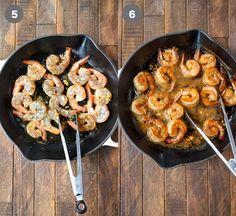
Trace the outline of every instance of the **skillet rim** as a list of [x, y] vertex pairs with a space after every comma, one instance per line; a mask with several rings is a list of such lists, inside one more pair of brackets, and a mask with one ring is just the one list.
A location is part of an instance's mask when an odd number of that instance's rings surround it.
[[[136, 48], [130, 55], [121, 68], [118, 74], [118, 78], [119, 80], [126, 66], [127, 66], [129, 62], [133, 57], [134, 55], [148, 44], [161, 38], [173, 35], [177, 35], [186, 34], [190, 32], [196, 32], [201, 33], [207, 37], [207, 39], [211, 41], [225, 51], [234, 61], [236, 64], [236, 60], [234, 57], [227, 48], [226, 48], [218, 42], [207, 33], [204, 31], [200, 29], [191, 29], [183, 31], [179, 31], [163, 34], [159, 37], [155, 37], [143, 43]], [[214, 157], [217, 156], [215, 152], [213, 151], [212, 150], [213, 154], [212, 155], [203, 159], [197, 161], [187, 162], [176, 163], [176, 164], [168, 166], [164, 166], [158, 163], [154, 158], [144, 151], [137, 145], [133, 142], [124, 128], [124, 127], [120, 118], [120, 108], [119, 110], [120, 105], [118, 102], [118, 121], [121, 128], [125, 135], [128, 139], [131, 144], [140, 152], [146, 155], [150, 158], [160, 167], [164, 169], [169, 169], [174, 168], [185, 165], [190, 165], [203, 162], [209, 160]], [[229, 147], [230, 143], [228, 143], [220, 150], [221, 154], [223, 152]], [[119, 89], [120, 83], [118, 83], [118, 99], [119, 97]]]
[[[83, 37], [87, 38], [92, 42], [96, 49], [98, 51], [103, 55], [110, 64], [114, 71], [116, 75], [117, 79], [117, 89], [118, 87], [119, 80], [117, 67], [114, 64], [110, 57], [108, 57], [95, 41], [88, 35], [84, 34], [65, 34], [61, 33], [63, 34], [51, 34], [44, 36], [36, 37], [31, 40], [28, 41], [19, 46], [12, 52], [11, 52], [9, 56], [1, 60], [5, 60], [4, 64], [0, 70], [0, 79], [1, 77], [2, 71], [3, 71], [8, 62], [12, 57], [14, 55], [22, 48], [38, 40], [40, 40], [51, 37], [68, 37], [66, 38], [73, 37]], [[63, 159], [40, 158], [38, 159], [31, 159], [27, 157], [26, 156], [19, 147], [10, 137], [5, 130], [3, 126], [1, 120], [0, 123], [0, 127], [3, 132], [8, 139], [13, 145], [17, 147], [20, 153], [26, 160], [34, 163], [38, 161], [52, 161], [56, 162], [65, 161], [65, 158]], [[93, 149], [82, 156], [83, 157], [87, 155], [91, 154], [96, 151], [110, 138], [117, 128], [118, 126], [118, 108], [117, 110], [117, 115], [116, 120], [112, 128], [103, 141]], [[70, 158], [70, 160], [74, 160], [78, 157], [76, 156], [72, 158]], [[118, 91], [117, 93], [117, 99], [118, 97]], [[118, 107], [118, 103], [117, 106]]]

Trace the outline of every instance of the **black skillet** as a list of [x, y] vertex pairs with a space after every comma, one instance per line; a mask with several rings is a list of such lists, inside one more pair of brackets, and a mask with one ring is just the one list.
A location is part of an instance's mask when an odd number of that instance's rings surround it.
[[[232, 75], [236, 66], [236, 62], [232, 55], [222, 46], [220, 45], [207, 34], [200, 30], [190, 30], [188, 31], [169, 34], [159, 37], [146, 43], [137, 49], [130, 57], [122, 68], [119, 76], [118, 97], [118, 104], [119, 120], [123, 129], [130, 141], [144, 153], [151, 157], [159, 165], [164, 168], [168, 168], [177, 166], [181, 164], [199, 162], [210, 158], [215, 155], [214, 151], [208, 145], [204, 144], [201, 149], [175, 150], [162, 147], [152, 144], [139, 129], [133, 116], [130, 110], [131, 102], [135, 95], [133, 84], [133, 79], [138, 72], [144, 68], [153, 56], [156, 58], [158, 48], [164, 49], [175, 46], [181, 49], [193, 50], [197, 47], [212, 53], [215, 54], [226, 69], [232, 69]], [[229, 142], [227, 135], [224, 141], [219, 141], [218, 139], [214, 139], [213, 141], [217, 148], [222, 152], [228, 146]], [[233, 107], [229, 111], [231, 116], [230, 123], [234, 134], [236, 134], [236, 118]]]
[[[63, 149], [61, 143], [60, 136], [51, 137], [47, 143], [43, 144], [27, 135], [23, 128], [12, 113], [11, 102], [11, 94], [15, 79], [26, 72], [26, 65], [22, 64], [22, 60], [27, 59], [32, 59], [42, 61], [50, 54], [59, 54], [64, 52], [66, 46], [72, 47], [72, 62], [90, 54], [90, 58], [88, 64], [104, 73], [108, 79], [108, 87], [112, 93], [113, 98], [109, 105], [110, 115], [109, 119], [104, 123], [98, 126], [97, 130], [93, 132], [81, 135], [81, 152], [82, 156], [90, 153], [94, 151], [98, 148], [111, 136], [117, 125], [117, 91], [118, 79], [115, 67], [112, 62], [95, 43], [91, 38], [85, 35], [76, 35], [72, 36], [66, 35], [54, 35], [35, 39], [25, 44], [16, 50], [7, 60], [0, 73], [0, 98], [1, 102], [0, 115], [0, 123], [6, 134], [21, 151], [26, 158], [32, 160], [40, 160], [45, 159], [58, 160], [62, 160], [65, 158]], [[64, 134], [67, 141], [70, 158], [76, 158], [75, 132], [70, 129], [66, 129]]]

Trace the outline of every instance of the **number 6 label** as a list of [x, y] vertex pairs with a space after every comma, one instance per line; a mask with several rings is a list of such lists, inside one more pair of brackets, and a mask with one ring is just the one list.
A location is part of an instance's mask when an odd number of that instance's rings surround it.
[[17, 5], [10, 5], [7, 9], [6, 7], [5, 14], [5, 18], [8, 22], [12, 23], [16, 23], [20, 21], [23, 17], [23, 11], [21, 7]]
[[123, 12], [123, 17], [125, 21], [130, 22], [136, 22], [140, 21], [142, 17], [142, 13], [140, 7], [138, 5], [134, 4], [129, 4], [125, 6]]

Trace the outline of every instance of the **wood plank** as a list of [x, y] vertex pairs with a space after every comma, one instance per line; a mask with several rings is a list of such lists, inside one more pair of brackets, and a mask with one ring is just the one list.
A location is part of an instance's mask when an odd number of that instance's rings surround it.
[[98, 27], [97, 29], [98, 23], [98, 1], [92, 0], [79, 0], [78, 3], [78, 32], [86, 34], [90, 36], [96, 41], [97, 41], [98, 37]]
[[[124, 216], [133, 215], [138, 216], [143, 214], [142, 209], [142, 158], [142, 154], [136, 148], [131, 145], [122, 133], [120, 139], [121, 147], [121, 207], [121, 215]], [[143, 22], [143, 17], [139, 22], [135, 23], [128, 23], [123, 20], [122, 33], [122, 64], [134, 50], [137, 46], [143, 43], [143, 29], [144, 31]], [[143, 10], [143, 0], [137, 0], [135, 1], [123, 1], [123, 7], [130, 3], [135, 3]]]
[[144, 3], [144, 15], [147, 16], [164, 15], [164, 0], [145, 0]]
[[[119, 187], [120, 177], [119, 179], [120, 161], [120, 149], [106, 147], [102, 147], [99, 151], [99, 155], [98, 178], [98, 215], [119, 215], [119, 209], [120, 207], [119, 202], [120, 198]], [[117, 54], [118, 49], [117, 46], [104, 46], [100, 46], [110, 58], [117, 64], [118, 52]], [[116, 135], [118, 134], [114, 134], [114, 136]]]
[[99, 6], [99, 44], [102, 45], [117, 45], [118, 39], [117, 41], [118, 33], [117, 35], [118, 27], [118, 9], [117, 11], [118, 5], [118, 0], [112, 0], [114, 1], [106, 0], [101, 0]]
[[222, 0], [209, 0], [208, 3], [208, 30], [210, 35], [216, 37], [228, 37], [229, 28], [228, 9], [228, 1]]
[[236, 35], [236, 2], [233, 0], [229, 0], [229, 47], [232, 54], [236, 57], [236, 39], [235, 41]]
[[37, 24], [55, 24], [56, 22], [56, 0], [39, 0], [37, 6]]
[[166, 170], [165, 173], [165, 198], [166, 200], [165, 205], [165, 215], [186, 215], [186, 177], [185, 166], [175, 168]]
[[[13, 182], [13, 143], [9, 140], [1, 128], [0, 131], [0, 171], [3, 175], [0, 176], [0, 186], [1, 190], [0, 197], [0, 211], [2, 215], [9, 215], [9, 216], [13, 214], [12, 198]], [[15, 2], [12, 0], [5, 1], [0, 1], [0, 24], [1, 28], [0, 35], [0, 48], [1, 50], [0, 55], [0, 59], [6, 59], [14, 49], [15, 39], [15, 24], [11, 24], [4, 20], [4, 14], [5, 10], [9, 4], [13, 4]]]
[[207, 10], [206, 6], [207, 0], [187, 0], [187, 6], [186, 4], [187, 12], [186, 17], [187, 25], [187, 29], [197, 29], [195, 28], [201, 29], [207, 31]]
[[[165, 196], [166, 200], [165, 205], [165, 215], [186, 215], [187, 211], [186, 194], [186, 173], [185, 166], [181, 166], [173, 169], [169, 169], [165, 171]], [[165, 0], [165, 32], [178, 31], [184, 30], [186, 25], [185, 14], [186, 16], [185, 7], [185, 1], [179, 0], [173, 1], [175, 0]]]
[[[34, 203], [35, 216], [45, 216], [43, 215], [51, 216], [55, 215], [55, 196], [56, 198], [55, 191], [55, 162], [47, 162], [43, 161], [45, 162], [39, 162], [35, 163], [35, 205]], [[36, 35], [37, 37], [44, 36], [57, 33], [56, 32], [56, 25], [39, 25], [39, 23], [36, 27]]]
[[57, 15], [56, 19], [57, 27], [57, 32], [59, 33], [76, 34], [77, 32], [78, 26], [77, 28], [78, 23], [77, 21], [78, 13], [77, 4], [77, 0], [70, 1], [70, 3], [69, 4], [67, 0], [57, 0]]
[[185, 29], [185, 1], [181, 0], [166, 0], [165, 3], [165, 32], [170, 32], [181, 31]]
[[208, 172], [207, 170], [193, 169], [191, 170], [187, 170], [187, 215], [191, 216], [194, 215], [200, 216], [204, 216], [208, 214], [208, 195], [207, 190], [208, 192], [207, 178]]
[[119, 149], [106, 147], [102, 147], [99, 151], [99, 168], [98, 175], [99, 173], [98, 192], [98, 215], [119, 215], [119, 197], [120, 199], [119, 192], [119, 161], [120, 163]]
[[144, 40], [147, 41], [153, 38], [160, 36], [164, 34], [164, 17], [162, 16], [145, 16], [144, 19]]
[[[230, 181], [230, 174], [228, 169], [218, 157], [215, 157], [209, 161], [208, 182], [208, 189], [209, 195], [208, 193], [209, 201], [209, 215], [213, 216], [218, 215], [231, 215], [231, 203], [230, 196], [231, 198]], [[229, 153], [227, 150], [223, 155], [227, 158], [229, 158]]]
[[16, 25], [16, 36], [17, 34], [16, 40], [16, 44], [17, 46], [22, 44], [34, 38], [35, 37], [36, 21], [36, 15], [35, 17], [36, 11], [36, 0], [17, 0], [18, 5], [21, 6], [22, 10], [24, 11], [24, 15], [22, 20], [18, 23]]
[[[143, 216], [155, 216], [164, 215], [164, 192], [165, 186], [164, 188], [165, 177], [164, 170], [157, 165], [151, 158], [146, 155], [143, 155]], [[146, 41], [152, 38], [160, 36], [164, 33], [164, 21], [163, 16], [145, 16], [144, 19], [144, 37]]]
[[[31, 162], [25, 159], [16, 147], [14, 150], [14, 188], [13, 195], [14, 199], [13, 208], [13, 215], [34, 215], [34, 179], [35, 181], [34, 174], [34, 163]], [[24, 0], [18, 0], [17, 2], [19, 6], [21, 6], [24, 12], [24, 16], [20, 23], [16, 23], [16, 41], [17, 45], [21, 45], [23, 43], [30, 40], [35, 37], [36, 27], [35, 23], [36, 23], [35, 17], [36, 11], [36, 1]]]

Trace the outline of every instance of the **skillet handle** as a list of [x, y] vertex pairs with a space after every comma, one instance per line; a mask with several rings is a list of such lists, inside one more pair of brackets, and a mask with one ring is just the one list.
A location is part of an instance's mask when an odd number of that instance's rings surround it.
[[108, 138], [108, 139], [102, 146], [112, 147], [117, 148], [118, 146], [118, 142], [113, 141], [111, 137]]
[[5, 60], [0, 60], [0, 72], [3, 67], [7, 59], [3, 59]]

